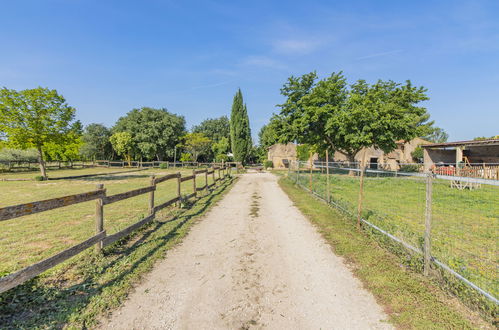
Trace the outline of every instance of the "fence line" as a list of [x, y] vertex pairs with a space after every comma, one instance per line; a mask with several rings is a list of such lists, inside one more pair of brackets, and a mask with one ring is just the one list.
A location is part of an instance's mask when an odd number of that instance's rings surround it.
[[[79, 203], [96, 200], [95, 223], [95, 235], [86, 240], [55, 255], [6, 276], [0, 278], [0, 294], [25, 282], [45, 271], [80, 253], [94, 245], [98, 253], [105, 247], [130, 234], [142, 226], [154, 220], [156, 212], [175, 203], [180, 207], [182, 202], [197, 197], [197, 191], [205, 190], [206, 194], [210, 193], [210, 189], [218, 182], [224, 181], [231, 176], [229, 166], [217, 166], [209, 169], [193, 170], [192, 175], [182, 177], [180, 172], [158, 177], [152, 176], [150, 185], [145, 187], [107, 196], [105, 186], [97, 183], [96, 190], [84, 193], [66, 196], [47, 200], [5, 207], [0, 208], [0, 221], [15, 219], [24, 216], [55, 209]], [[104, 224], [104, 206], [144, 194], [149, 194], [149, 215], [135, 223], [111, 235], [107, 235]], [[176, 192], [178, 196], [155, 206], [155, 193], [157, 185], [173, 179], [177, 182]], [[193, 180], [194, 193], [181, 197], [181, 182]], [[202, 187], [196, 187], [196, 176], [203, 174], [205, 181]], [[208, 185], [208, 174], [213, 174], [214, 184]], [[214, 176], [218, 170], [218, 179]]]
[[[425, 275], [430, 275], [433, 266], [450, 275], [487, 299], [497, 307], [499, 303], [497, 296], [497, 244], [493, 245], [499, 222], [499, 209], [497, 201], [499, 181], [464, 176], [460, 177], [429, 173], [417, 173], [386, 171], [367, 168], [360, 169], [359, 164], [329, 163], [315, 161], [312, 167], [308, 162], [294, 162], [289, 168], [288, 177], [301, 187], [329, 204], [361, 222], [382, 235], [399, 244], [419, 257]], [[474, 190], [470, 185], [464, 191], [454, 185], [461, 181], [480, 185]]]

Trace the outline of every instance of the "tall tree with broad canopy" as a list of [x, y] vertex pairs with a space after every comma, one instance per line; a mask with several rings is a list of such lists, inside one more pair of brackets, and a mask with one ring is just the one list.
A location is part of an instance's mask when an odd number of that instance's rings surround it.
[[240, 88], [234, 96], [231, 113], [230, 124], [230, 128], [231, 146], [235, 161], [245, 164], [247, 161], [252, 149], [252, 141], [247, 108], [243, 101], [243, 97]]
[[192, 155], [192, 159], [197, 162], [200, 155], [205, 154], [210, 151], [210, 146], [213, 141], [202, 133], [189, 133], [184, 136], [183, 141], [184, 139], [183, 147]]
[[81, 148], [80, 147], [80, 152], [84, 158], [93, 160], [100, 159], [108, 159], [112, 158], [113, 151], [109, 139], [111, 135], [111, 132], [108, 128], [101, 124], [93, 123], [86, 126], [82, 138], [83, 144]]
[[134, 145], [132, 136], [129, 132], [115, 132], [109, 139], [112, 146], [115, 152], [119, 155], [125, 158], [130, 167], [132, 156], [132, 152]]
[[34, 89], [28, 89], [20, 91], [4, 88], [0, 89], [0, 131], [6, 135], [9, 145], [23, 149], [33, 148], [37, 149], [41, 175], [43, 179], [47, 179], [47, 175], [45, 165], [44, 150], [48, 144], [62, 145], [66, 143], [69, 135], [74, 132], [82, 125], [74, 121], [75, 113], [75, 109], [67, 104], [63, 96], [58, 94], [56, 90], [51, 90], [47, 88], [38, 87]]
[[133, 143], [131, 152], [131, 156], [137, 159], [153, 159], [162, 160], [166, 157], [173, 157], [174, 148], [179, 143], [181, 138], [185, 133], [185, 121], [184, 117], [173, 114], [164, 109], [157, 109], [146, 107], [138, 109], [134, 109], [126, 114], [126, 116], [119, 118], [112, 130], [114, 132], [127, 132], [131, 134]]
[[[224, 138], [230, 141], [230, 125], [229, 120], [226, 116], [222, 116], [218, 118], [210, 118], [203, 121], [200, 124], [193, 127], [192, 130], [193, 133], [203, 133], [207, 137], [215, 144], [219, 143]], [[207, 160], [212, 160], [217, 157], [218, 154], [212, 149], [203, 156]]]
[[363, 80], [359, 80], [349, 86], [342, 73], [334, 73], [324, 79], [317, 81], [317, 74], [313, 72], [299, 77], [290, 77], [281, 90], [282, 94], [288, 99], [281, 106], [279, 117], [284, 122], [280, 130], [280, 140], [294, 141], [314, 145], [319, 151], [328, 148], [332, 151], [338, 151], [346, 155], [349, 161], [354, 161], [354, 156], [364, 147], [376, 147], [387, 153], [395, 149], [397, 140], [410, 140], [415, 137], [427, 135], [433, 123], [428, 121], [429, 115], [424, 107], [416, 106], [421, 102], [428, 99], [425, 88], [413, 86], [409, 80], [404, 84], [379, 80], [372, 85]]

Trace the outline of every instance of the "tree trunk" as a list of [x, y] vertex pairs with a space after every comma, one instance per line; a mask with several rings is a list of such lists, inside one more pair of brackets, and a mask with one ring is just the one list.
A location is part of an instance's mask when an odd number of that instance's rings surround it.
[[37, 148], [38, 152], [38, 157], [40, 169], [41, 175], [43, 178], [43, 180], [47, 180], [47, 177], [45, 163], [43, 156], [43, 153], [41, 147], [39, 147]]
[[[351, 168], [355, 166], [355, 154], [346, 154], [349, 163], [348, 166], [349, 167]], [[355, 176], [355, 172], [356, 171], [350, 170], [348, 174], [350, 176]]]

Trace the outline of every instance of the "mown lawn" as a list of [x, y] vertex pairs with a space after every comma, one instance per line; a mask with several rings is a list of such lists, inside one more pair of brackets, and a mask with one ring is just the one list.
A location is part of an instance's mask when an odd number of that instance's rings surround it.
[[358, 231], [353, 220], [327, 205], [304, 190], [294, 185], [294, 181], [283, 178], [278, 182], [301, 212], [308, 217], [331, 246], [335, 254], [343, 257], [354, 273], [363, 283], [366, 288], [372, 293], [388, 315], [390, 322], [400, 329], [464, 329], [487, 328], [495, 328], [484, 321], [475, 313], [466, 308], [448, 295], [429, 280], [421, 275], [411, 271], [403, 264], [399, 258], [380, 246], [376, 240], [362, 231]]
[[[499, 266], [497, 236], [499, 232], [499, 187], [486, 185], [474, 191], [450, 188], [450, 181], [435, 180], [433, 185], [432, 248], [432, 255], [495, 296], [499, 297], [499, 281], [496, 270]], [[364, 179], [363, 218], [416, 247], [422, 248], [424, 240], [425, 202], [425, 179], [413, 177], [381, 177], [371, 176]], [[330, 176], [330, 189], [332, 200], [356, 215], [359, 195], [359, 178], [336, 173]], [[314, 173], [312, 179], [314, 192], [326, 197], [326, 174]], [[309, 187], [309, 173], [302, 173], [299, 177], [299, 181], [304, 187]]]
[[[150, 270], [158, 259], [164, 258], [165, 252], [182, 240], [196, 220], [221, 199], [230, 186], [232, 181], [226, 180], [214, 192], [199, 199], [193, 204], [186, 205], [180, 210], [174, 207], [158, 215], [155, 221], [144, 226], [130, 236], [104, 249], [102, 254], [95, 254], [93, 249], [89, 249], [54, 268], [19, 286], [0, 295], [0, 328], [49, 329], [55, 328], [82, 329], [93, 328], [106, 313], [119, 306], [143, 275]], [[65, 235], [71, 232], [71, 228], [53, 226], [54, 230]], [[126, 213], [130, 203], [121, 204], [121, 211]], [[147, 178], [136, 178], [141, 183], [147, 182]], [[50, 234], [55, 244], [55, 238]], [[15, 253], [10, 256], [16, 258]]]
[[[0, 222], [0, 275], [6, 275], [50, 256], [82, 241], [95, 234], [95, 201], [91, 201], [40, 213]], [[95, 190], [98, 183], [102, 183], [110, 195], [148, 186], [152, 175], [160, 176], [179, 171], [184, 175], [192, 175], [192, 169], [149, 169], [144, 171], [116, 174], [69, 180], [58, 180], [41, 182], [33, 181], [0, 181], [0, 207], [7, 206], [75, 194]], [[126, 227], [148, 215], [148, 202], [149, 194], [146, 194], [105, 206], [104, 211], [104, 227], [108, 234], [112, 234]], [[158, 184], [155, 194], [155, 201], [156, 205], [175, 197], [177, 193], [175, 179]], [[52, 176], [77, 175], [95, 173], [100, 173], [104, 170], [118, 171], [114, 169], [93, 168], [95, 169], [53, 171]], [[183, 195], [193, 193], [193, 180], [182, 182], [181, 191]], [[204, 186], [205, 178], [204, 174], [198, 174], [196, 182], [198, 187]], [[214, 182], [210, 174], [208, 184]], [[201, 190], [198, 194], [205, 193]]]

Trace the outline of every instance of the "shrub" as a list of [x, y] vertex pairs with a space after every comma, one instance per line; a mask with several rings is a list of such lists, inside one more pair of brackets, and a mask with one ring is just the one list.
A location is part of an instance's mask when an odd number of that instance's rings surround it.
[[168, 168], [168, 164], [166, 163], [160, 163], [159, 168], [162, 169], [167, 169]]
[[421, 165], [413, 164], [408, 164], [406, 165], [401, 165], [400, 167], [400, 171], [403, 172], [419, 172], [420, 166]]
[[264, 167], [267, 168], [273, 168], [273, 162], [270, 160], [265, 160], [264, 163]]
[[44, 181], [44, 177], [42, 176], [36, 176], [34, 177], [35, 181]]

